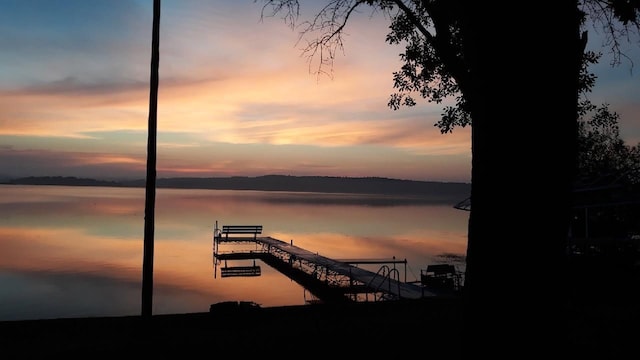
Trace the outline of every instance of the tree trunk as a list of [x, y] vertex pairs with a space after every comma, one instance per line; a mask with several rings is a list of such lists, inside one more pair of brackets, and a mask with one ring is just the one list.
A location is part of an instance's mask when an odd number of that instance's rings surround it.
[[566, 265], [565, 252], [575, 157], [577, 90], [578, 69], [573, 45], [578, 43], [575, 24], [576, 4], [548, 1], [529, 3], [526, 9], [501, 8], [507, 3], [495, 1], [491, 4], [471, 0], [466, 3], [465, 54], [471, 61], [472, 89], [470, 95], [472, 118], [472, 209], [470, 214], [465, 289], [465, 357], [479, 358], [483, 356], [516, 358], [557, 353], [564, 344], [564, 324], [562, 316], [566, 298], [564, 288]]

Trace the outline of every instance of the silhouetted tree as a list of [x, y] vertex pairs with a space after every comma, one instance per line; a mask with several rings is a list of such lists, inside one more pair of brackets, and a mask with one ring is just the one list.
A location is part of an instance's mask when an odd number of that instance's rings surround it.
[[[620, 136], [619, 121], [620, 115], [610, 110], [607, 103], [596, 106], [588, 97], [596, 82], [596, 76], [589, 71], [589, 66], [598, 63], [602, 56], [602, 52], [584, 51], [580, 72], [578, 112], [578, 121], [577, 125], [578, 137], [577, 150], [578, 186], [598, 181], [599, 178], [606, 177], [629, 184], [635, 184], [640, 183], [640, 144], [634, 146], [626, 144]], [[618, 39], [610, 33], [607, 42], [612, 44], [613, 64], [619, 64], [624, 55], [619, 49]], [[628, 36], [627, 31], [621, 31], [618, 36]], [[610, 29], [606, 22], [601, 25], [606, 29]]]
[[[620, 117], [618, 113], [610, 111], [608, 104], [597, 106], [589, 104], [589, 110], [578, 120], [578, 175], [576, 182], [573, 223], [571, 236], [583, 244], [577, 248], [582, 254], [586, 253], [585, 248], [592, 247], [598, 250], [591, 251], [590, 257], [599, 251], [603, 257], [600, 261], [615, 259], [615, 257], [604, 258], [605, 249], [616, 249], [615, 252], [608, 251], [609, 255], [626, 255], [631, 262], [637, 261], [638, 250], [631, 240], [631, 236], [640, 234], [640, 162], [640, 145], [630, 146], [621, 138], [618, 123]], [[619, 248], [624, 242], [629, 242], [622, 254]], [[579, 245], [574, 241], [573, 247]]]
[[390, 17], [388, 43], [405, 45], [401, 69], [393, 74], [395, 92], [389, 99], [389, 107], [414, 106], [416, 95], [437, 104], [449, 97], [455, 98], [455, 105], [445, 107], [440, 121], [436, 123], [442, 133], [451, 132], [455, 127], [471, 125], [472, 154], [471, 187], [472, 208], [470, 213], [465, 284], [465, 350], [468, 357], [497, 356], [548, 356], [551, 352], [562, 356], [567, 342], [565, 307], [566, 246], [571, 204], [571, 194], [577, 167], [577, 120], [580, 82], [590, 78], [582, 78], [587, 38], [584, 28], [588, 19], [607, 25], [613, 40], [609, 45], [616, 51], [620, 32], [639, 25], [639, 3], [635, 0], [540, 1], [515, 4], [495, 1], [449, 0], [376, 1], [330, 0], [309, 20], [296, 24], [299, 13], [298, 0], [264, 1], [263, 15], [284, 14], [284, 19], [299, 30], [306, 44], [303, 51], [318, 62], [318, 73], [324, 73], [342, 47], [342, 34], [351, 15], [363, 4]]
[[586, 184], [597, 181], [603, 177], [607, 177], [612, 181], [627, 184], [640, 184], [640, 145], [633, 146], [629, 145], [621, 138], [618, 122], [621, 116], [617, 113], [610, 111], [609, 104], [605, 103], [598, 107], [594, 106], [590, 108], [591, 117], [580, 117], [578, 124], [578, 158], [579, 182]]
[[[636, 262], [638, 253], [630, 238], [640, 230], [640, 226], [637, 220], [640, 214], [640, 144], [633, 146], [627, 144], [620, 136], [619, 121], [621, 115], [610, 110], [607, 103], [597, 106], [591, 102], [587, 95], [595, 85], [596, 78], [587, 68], [592, 64], [598, 63], [602, 52], [585, 51], [580, 76], [580, 96], [578, 110], [577, 175], [574, 192], [574, 207], [569, 245], [574, 256], [582, 257], [580, 264], [584, 265], [587, 256], [593, 269], [586, 273], [582, 267], [584, 277], [592, 280], [595, 273], [606, 277], [603, 264], [615, 260], [630, 263]], [[612, 45], [613, 65], [619, 64], [624, 55], [619, 50], [618, 38], [611, 34], [611, 28], [607, 22], [599, 21], [608, 35], [607, 40]], [[627, 31], [623, 28], [617, 36], [628, 36]], [[599, 19], [607, 19], [600, 8], [596, 8], [600, 13]], [[620, 274], [616, 274], [615, 277], [620, 278]], [[573, 269], [574, 274], [579, 270]]]

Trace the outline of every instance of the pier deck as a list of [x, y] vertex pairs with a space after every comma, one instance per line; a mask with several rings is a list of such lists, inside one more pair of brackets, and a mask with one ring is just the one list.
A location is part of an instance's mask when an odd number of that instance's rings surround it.
[[[376, 299], [417, 299], [442, 295], [435, 290], [427, 289], [423, 286], [401, 281], [399, 270], [392, 266], [382, 265], [379, 271], [375, 272], [355, 266], [350, 262], [329, 258], [294, 245], [293, 242], [287, 242], [268, 236], [227, 236], [222, 236], [214, 231], [214, 256], [220, 260], [248, 258], [260, 258], [264, 260], [268, 257], [280, 263], [278, 267], [282, 269], [288, 267], [297, 269], [326, 285], [340, 288], [343, 293], [361, 294], [365, 293], [378, 294]], [[257, 244], [262, 250], [240, 253], [235, 252], [227, 253], [218, 251], [220, 244], [230, 242], [248, 242]]]

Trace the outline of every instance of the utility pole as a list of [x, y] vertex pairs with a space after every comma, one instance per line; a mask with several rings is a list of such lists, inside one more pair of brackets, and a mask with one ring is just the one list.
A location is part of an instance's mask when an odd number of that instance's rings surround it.
[[153, 7], [152, 54], [151, 58], [150, 85], [150, 93], [148, 127], [147, 164], [144, 229], [142, 289], [142, 317], [146, 318], [150, 318], [152, 314], [153, 302], [153, 271], [154, 249], [154, 221], [155, 205], [156, 183], [156, 154], [157, 132], [157, 109], [159, 77], [159, 33], [161, 0], [154, 0]]

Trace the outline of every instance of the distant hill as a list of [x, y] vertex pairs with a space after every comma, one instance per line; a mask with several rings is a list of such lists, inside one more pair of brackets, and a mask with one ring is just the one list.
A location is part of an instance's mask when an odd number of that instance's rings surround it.
[[116, 181], [108, 181], [85, 178], [54, 176], [45, 176], [43, 177], [27, 177], [3, 181], [4, 184], [25, 185], [50, 185], [73, 186], [121, 186], [123, 185]]
[[[470, 184], [466, 183], [404, 180], [376, 177], [345, 177], [311, 176], [265, 175], [266, 176], [248, 177], [243, 176], [196, 178], [198, 177], [162, 178], [157, 179], [156, 184], [157, 188], [201, 189], [280, 191], [338, 193], [399, 195], [424, 196], [447, 199], [458, 199], [462, 200], [470, 195]], [[145, 179], [133, 180], [111, 181], [71, 177], [26, 177], [6, 181], [5, 184], [36, 185], [96, 186], [123, 187], [145, 187]]]

